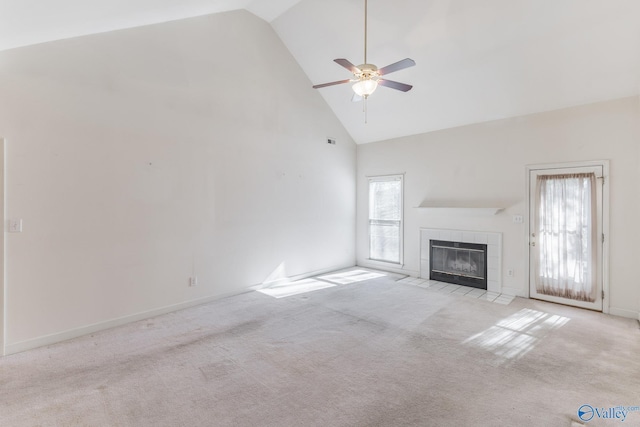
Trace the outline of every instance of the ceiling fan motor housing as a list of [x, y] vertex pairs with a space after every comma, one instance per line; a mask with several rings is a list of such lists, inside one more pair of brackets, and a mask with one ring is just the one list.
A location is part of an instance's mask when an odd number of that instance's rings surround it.
[[370, 64], [362, 64], [357, 66], [359, 72], [353, 74], [358, 80], [366, 80], [375, 78], [379, 77], [378, 69], [376, 65]]

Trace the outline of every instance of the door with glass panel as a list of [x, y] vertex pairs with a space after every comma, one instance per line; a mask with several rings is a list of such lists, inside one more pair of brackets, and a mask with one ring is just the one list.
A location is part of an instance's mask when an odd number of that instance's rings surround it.
[[403, 264], [403, 175], [398, 175], [387, 176], [369, 177], [369, 260], [380, 261], [396, 264]]
[[530, 201], [529, 241], [530, 257], [530, 297], [538, 299], [601, 311], [603, 307], [602, 291], [603, 287], [603, 165], [564, 168], [544, 169], [533, 169], [529, 171]]

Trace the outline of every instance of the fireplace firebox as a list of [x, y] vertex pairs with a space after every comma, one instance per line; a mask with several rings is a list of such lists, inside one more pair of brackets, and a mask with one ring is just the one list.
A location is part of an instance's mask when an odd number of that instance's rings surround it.
[[436, 240], [430, 240], [430, 279], [439, 281], [482, 289], [487, 289], [487, 245], [483, 244], [456, 242]]

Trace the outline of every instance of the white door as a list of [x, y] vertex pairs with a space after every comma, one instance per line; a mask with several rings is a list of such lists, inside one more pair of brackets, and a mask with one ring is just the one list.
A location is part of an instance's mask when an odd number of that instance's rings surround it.
[[603, 311], [603, 164], [576, 167], [543, 169], [530, 169], [529, 174], [529, 207], [530, 297], [547, 301]]

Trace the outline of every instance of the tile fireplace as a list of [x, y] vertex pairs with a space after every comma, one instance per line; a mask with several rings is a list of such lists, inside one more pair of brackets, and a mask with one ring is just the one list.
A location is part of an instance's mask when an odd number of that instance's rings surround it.
[[501, 272], [502, 268], [502, 233], [486, 232], [422, 228], [420, 232], [421, 252], [420, 278], [463, 285], [498, 293], [502, 292]]

